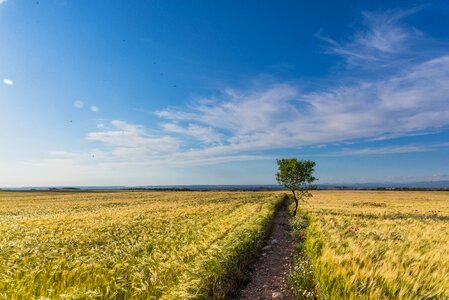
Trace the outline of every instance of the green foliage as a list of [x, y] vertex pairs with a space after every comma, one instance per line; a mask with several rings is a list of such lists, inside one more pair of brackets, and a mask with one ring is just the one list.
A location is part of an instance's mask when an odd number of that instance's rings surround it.
[[315, 162], [310, 160], [297, 160], [295, 157], [290, 159], [281, 159], [277, 160], [278, 167], [278, 171], [276, 175], [276, 179], [278, 183], [282, 185], [288, 189], [292, 191], [298, 190], [304, 188], [306, 184], [310, 184], [316, 180], [316, 179], [313, 175], [315, 164]]
[[295, 203], [295, 208], [293, 214], [295, 217], [297, 212], [298, 204], [298, 200], [296, 196], [296, 190], [299, 194], [299, 199], [304, 200], [312, 195], [309, 191], [311, 187], [309, 185], [317, 179], [313, 175], [314, 169], [316, 162], [309, 160], [298, 160], [295, 158], [291, 158], [289, 159], [281, 159], [277, 160], [278, 167], [278, 171], [276, 175], [276, 179], [278, 183], [282, 185], [288, 189], [292, 192]]

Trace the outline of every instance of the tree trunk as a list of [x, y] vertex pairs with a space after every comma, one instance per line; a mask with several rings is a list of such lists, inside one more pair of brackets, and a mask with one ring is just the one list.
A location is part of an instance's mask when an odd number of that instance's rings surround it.
[[295, 201], [295, 208], [293, 214], [293, 216], [296, 216], [298, 207], [298, 200], [297, 198], [294, 190], [292, 190], [293, 198]]

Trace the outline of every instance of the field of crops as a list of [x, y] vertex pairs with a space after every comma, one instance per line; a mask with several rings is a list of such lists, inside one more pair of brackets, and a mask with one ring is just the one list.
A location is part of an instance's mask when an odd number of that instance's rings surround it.
[[159, 299], [224, 298], [226, 293], [235, 289], [235, 282], [244, 278], [243, 269], [260, 245], [265, 230], [281, 197], [273, 193], [237, 192], [131, 192], [0, 192], [0, 299]]
[[[296, 267], [298, 273], [310, 271], [314, 275], [320, 299], [449, 299], [449, 192], [333, 191], [317, 191], [312, 198], [303, 206], [311, 219], [306, 231], [304, 245], [305, 251], [309, 257], [312, 266], [304, 266], [298, 261]], [[295, 221], [297, 229], [304, 228], [304, 219], [300, 216]]]

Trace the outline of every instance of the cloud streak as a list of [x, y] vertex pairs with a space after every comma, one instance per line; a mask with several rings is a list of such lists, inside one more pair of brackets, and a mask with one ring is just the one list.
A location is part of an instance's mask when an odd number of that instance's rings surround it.
[[401, 145], [397, 146], [377, 147], [373, 147], [358, 149], [354, 149], [348, 148], [337, 152], [329, 153], [325, 154], [325, 156], [355, 156], [353, 155], [362, 156], [368, 156], [379, 155], [394, 154], [415, 153], [435, 151], [436, 150], [449, 147], [449, 143], [441, 143], [437, 144], [421, 144]]
[[152, 136], [148, 135], [144, 127], [139, 125], [130, 124], [123, 121], [115, 120], [110, 123], [114, 127], [113, 130], [92, 132], [87, 135], [88, 140], [99, 142], [107, 146], [112, 147], [112, 153], [114, 156], [129, 160], [140, 160], [144, 157], [150, 157], [157, 158], [168, 153], [174, 153], [179, 149], [180, 141], [176, 138], [169, 136]]
[[[14, 82], [10, 79], [3, 79], [3, 83], [6, 85], [10, 86], [14, 85]], [[0, 3], [1, 5], [1, 1]]]
[[200, 141], [208, 144], [215, 143], [221, 143], [223, 137], [220, 133], [216, 132], [212, 127], [205, 127], [190, 123], [185, 127], [180, 126], [175, 123], [163, 123], [161, 126], [164, 131], [168, 132], [177, 133], [181, 135], [190, 136]]
[[[317, 37], [327, 43], [326, 53], [339, 56], [345, 59], [349, 66], [360, 67], [366, 69], [393, 67], [397, 67], [403, 64], [406, 64], [417, 59], [429, 59], [429, 53], [433, 51], [435, 53], [437, 48], [440, 43], [426, 36], [420, 31], [414, 27], [408, 25], [403, 21], [408, 17], [415, 14], [423, 8], [421, 6], [406, 10], [394, 10], [383, 12], [362, 12], [361, 23], [354, 32], [352, 38], [348, 40], [338, 41], [320, 32]], [[421, 51], [426, 47], [425, 51]]]

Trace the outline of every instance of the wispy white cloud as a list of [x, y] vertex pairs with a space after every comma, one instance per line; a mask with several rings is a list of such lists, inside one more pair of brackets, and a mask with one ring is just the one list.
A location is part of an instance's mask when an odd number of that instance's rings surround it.
[[288, 136], [278, 132], [287, 122], [298, 114], [300, 109], [295, 99], [299, 94], [297, 87], [286, 84], [281, 84], [258, 90], [245, 91], [229, 90], [224, 91], [222, 99], [213, 99], [196, 103], [191, 110], [167, 110], [155, 112], [158, 117], [180, 122], [188, 122], [191, 126], [192, 122], [226, 133], [225, 144], [209, 148], [222, 152], [238, 150], [258, 150], [262, 148], [270, 148], [274, 145], [281, 146], [288, 140]]
[[7, 2], [7, 0], [0, 0], [0, 5], [1, 5]]
[[84, 102], [80, 100], [77, 100], [73, 102], [74, 107], [80, 109], [84, 107]]
[[129, 124], [123, 121], [115, 120], [110, 123], [114, 127], [113, 130], [92, 132], [87, 135], [88, 140], [100, 142], [107, 146], [110, 146], [114, 155], [131, 160], [139, 160], [143, 157], [149, 157], [156, 158], [161, 155], [169, 153], [176, 153], [180, 146], [181, 142], [179, 139], [169, 136], [152, 136], [148, 135], [144, 127], [140, 125]]
[[423, 152], [427, 152], [449, 147], [449, 143], [441, 143], [437, 144], [420, 144], [400, 145], [396, 146], [376, 147], [371, 147], [359, 149], [346, 148], [337, 152], [330, 153], [324, 154], [327, 156], [355, 156], [353, 155], [362, 156], [366, 156], [392, 154], [417, 153]]
[[[114, 120], [109, 125], [113, 128], [105, 131], [103, 126], [97, 131], [88, 133], [86, 138], [91, 141], [99, 143], [102, 150], [93, 150], [85, 152], [80, 152], [54, 151], [50, 152], [51, 158], [45, 161], [45, 164], [51, 165], [55, 164], [82, 165], [95, 165], [107, 168], [141, 166], [193, 166], [223, 163], [233, 161], [242, 161], [274, 159], [274, 157], [265, 155], [243, 154], [236, 154], [231, 151], [217, 147], [198, 149], [181, 150], [181, 146], [183, 142], [181, 139], [161, 133], [157, 136], [149, 134], [147, 129], [140, 125], [130, 124], [126, 122], [118, 120]], [[173, 132], [173, 128], [169, 128], [169, 132]], [[192, 131], [198, 130], [195, 127]]]
[[381, 141], [390, 140], [403, 137], [414, 137], [421, 136], [438, 134], [444, 131], [449, 129], [449, 128], [445, 127], [441, 127], [437, 128], [428, 128], [421, 130], [414, 130], [410, 132], [405, 132], [395, 133], [387, 132], [382, 135], [369, 139], [367, 140], [370, 141]]
[[[14, 85], [14, 82], [10, 79], [3, 79], [3, 83], [6, 85], [10, 86]], [[1, 1], [0, 3], [1, 5]]]
[[409, 55], [420, 56], [415, 46], [419, 45], [421, 48], [423, 44], [430, 44], [433, 42], [416, 28], [407, 25], [403, 20], [407, 17], [419, 11], [422, 7], [416, 7], [412, 9], [377, 12], [363, 12], [361, 25], [356, 30], [351, 39], [343, 41], [338, 41], [320, 32], [317, 36], [328, 44], [327, 53], [338, 55], [346, 59], [348, 64], [366, 68], [375, 66], [379, 67], [395, 65], [399, 64], [410, 59]]
[[179, 122], [195, 123], [228, 133], [221, 146], [208, 148], [213, 149], [246, 151], [250, 150], [262, 150], [286, 147], [295, 147], [353, 139], [382, 137], [387, 131], [397, 137], [426, 129], [437, 128], [449, 125], [449, 56], [444, 56], [419, 64], [383, 80], [357, 83], [353, 85], [332, 87], [324, 90], [303, 94], [297, 87], [289, 84], [277, 85], [262, 89], [248, 92], [227, 91], [222, 100], [209, 104], [198, 104], [187, 110], [166, 110], [155, 113], [161, 118]]
[[99, 110], [100, 109], [96, 106], [90, 106], [90, 110], [93, 112], [98, 112]]
[[220, 143], [223, 137], [220, 133], [216, 132], [213, 128], [209, 127], [205, 127], [190, 123], [185, 127], [180, 126], [175, 123], [163, 123], [161, 126], [164, 131], [176, 133], [187, 136], [191, 136], [198, 140], [199, 140], [205, 143]]

